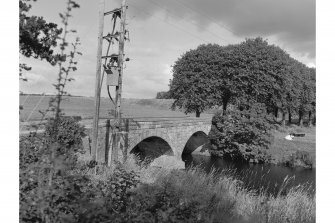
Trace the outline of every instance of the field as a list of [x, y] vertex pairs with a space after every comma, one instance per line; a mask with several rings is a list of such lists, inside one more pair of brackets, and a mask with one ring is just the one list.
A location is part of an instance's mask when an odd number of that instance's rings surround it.
[[[313, 162], [313, 166], [315, 166], [315, 148], [316, 144], [315, 127], [309, 128], [292, 125], [285, 128], [280, 127], [279, 129], [273, 131], [274, 141], [270, 149], [270, 153], [273, 158], [275, 163], [285, 162], [290, 159], [292, 155], [298, 151], [307, 152], [312, 158]], [[172, 111], [170, 108], [173, 100], [165, 99], [123, 99], [122, 104], [122, 117], [144, 118], [153, 117], [151, 118], [160, 117], [170, 118], [196, 116], [193, 114], [186, 115], [181, 111]], [[46, 110], [51, 96], [40, 96], [24, 95], [20, 97], [20, 103], [23, 107], [20, 113], [20, 121], [23, 122], [39, 121], [42, 116], [39, 112], [39, 110]], [[71, 116], [80, 116], [88, 122], [93, 118], [95, 108], [94, 105], [94, 97], [66, 97], [62, 103], [62, 108], [65, 114]], [[101, 98], [100, 118], [104, 119], [113, 117], [111, 113], [112, 103], [109, 98]], [[305, 137], [296, 137], [291, 141], [285, 140], [284, 138], [289, 132], [302, 133], [306, 133]], [[201, 116], [206, 116], [212, 114], [201, 114]]]
[[[304, 153], [304, 152], [309, 154], [310, 158], [313, 163], [313, 167], [315, 167], [316, 149], [316, 126], [310, 127], [301, 127], [294, 125], [292, 125], [285, 128], [281, 128], [277, 130], [273, 131], [274, 141], [270, 149], [270, 154], [275, 160], [275, 162], [284, 162], [290, 159], [291, 157], [300, 152]], [[283, 138], [291, 132], [298, 133], [305, 133], [305, 137], [294, 137], [294, 139], [290, 141]]]
[[[172, 111], [170, 108], [173, 100], [161, 99], [122, 99], [122, 116], [125, 117], [174, 117], [179, 117], [196, 116], [193, 114], [185, 115], [182, 111]], [[20, 121], [36, 121], [40, 120], [42, 116], [39, 110], [43, 111], [47, 110], [50, 99], [50, 96], [44, 96], [20, 95], [20, 104], [23, 108], [20, 113]], [[73, 116], [80, 116], [84, 119], [92, 119], [95, 111], [94, 98], [92, 97], [66, 97], [62, 102], [61, 107], [66, 115]], [[111, 111], [114, 106], [113, 105], [109, 98], [101, 98], [100, 115], [101, 119], [112, 117]]]

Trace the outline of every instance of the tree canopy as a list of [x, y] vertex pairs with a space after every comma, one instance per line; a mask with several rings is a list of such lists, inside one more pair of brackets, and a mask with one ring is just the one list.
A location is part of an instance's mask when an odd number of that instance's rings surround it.
[[[173, 107], [183, 108], [186, 113], [195, 112], [199, 114], [205, 110], [214, 106], [222, 106], [225, 111], [229, 103], [245, 108], [250, 106], [255, 103], [263, 103], [266, 107], [268, 113], [275, 113], [278, 108], [284, 110], [298, 113], [298, 109], [304, 113], [312, 109], [311, 104], [316, 96], [313, 93], [313, 70], [294, 59], [287, 53], [277, 46], [268, 44], [268, 42], [260, 37], [253, 39], [247, 39], [243, 42], [238, 44], [226, 46], [221, 46], [214, 44], [200, 45], [197, 49], [191, 50], [182, 55], [175, 63], [173, 67], [173, 78], [170, 85], [170, 94], [171, 98], [175, 99]], [[315, 82], [315, 68], [314, 70], [314, 84]]]
[[43, 17], [33, 16], [28, 16], [27, 14], [31, 8], [30, 0], [19, 0], [19, 17], [20, 15], [19, 30], [20, 53], [27, 57], [31, 57], [31, 56], [35, 58], [44, 59], [52, 64], [55, 64], [54, 53], [53, 49], [57, 44], [58, 35], [62, 33], [62, 29], [57, 29], [57, 24], [53, 23], [46, 22]]
[[170, 97], [175, 100], [172, 106], [174, 108], [178, 107], [180, 108], [184, 108], [186, 113], [196, 112], [197, 116], [206, 109], [207, 109], [215, 105], [218, 98], [219, 93], [217, 89], [220, 88], [219, 78], [222, 71], [220, 67], [221, 59], [222, 47], [216, 44], [210, 44], [206, 45], [200, 45], [197, 49], [188, 51], [180, 58], [176, 61], [173, 67], [173, 78], [170, 84]]

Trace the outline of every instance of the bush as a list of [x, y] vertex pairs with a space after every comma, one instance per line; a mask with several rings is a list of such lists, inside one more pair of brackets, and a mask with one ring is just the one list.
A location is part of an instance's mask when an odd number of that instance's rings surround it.
[[293, 153], [289, 156], [283, 159], [280, 163], [284, 164], [286, 166], [290, 167], [294, 167], [301, 166], [307, 168], [313, 168], [313, 166], [315, 166], [314, 158], [313, 157], [309, 152], [299, 150], [294, 153]]
[[81, 190], [88, 180], [84, 177], [71, 176], [67, 174], [68, 170], [75, 168], [77, 159], [77, 153], [83, 151], [81, 138], [83, 135], [84, 128], [79, 125], [77, 121], [71, 118], [60, 117], [57, 121], [53, 120], [49, 120], [44, 134], [32, 134], [27, 137], [20, 138], [20, 220], [23, 222], [43, 222], [47, 221], [56, 222], [64, 222], [64, 218], [73, 218], [76, 216], [71, 215], [80, 203], [79, 201], [82, 197]]
[[81, 126], [75, 118], [71, 117], [60, 117], [57, 121], [52, 119], [47, 122], [45, 129], [45, 135], [48, 139], [52, 137], [54, 141], [61, 142], [67, 149], [71, 148], [73, 152], [79, 152], [82, 148], [82, 139], [85, 135], [85, 130], [84, 126]]
[[251, 162], [264, 162], [268, 161], [270, 157], [267, 153], [267, 151], [273, 139], [272, 135], [270, 134], [271, 126], [268, 121], [268, 118], [266, 112], [265, 107], [260, 104], [256, 104], [247, 110], [240, 111], [240, 110], [227, 110], [224, 115], [220, 114], [216, 114], [213, 118], [212, 123], [212, 129], [209, 135], [210, 141], [213, 147], [210, 151], [212, 155], [227, 157], [245, 160]]

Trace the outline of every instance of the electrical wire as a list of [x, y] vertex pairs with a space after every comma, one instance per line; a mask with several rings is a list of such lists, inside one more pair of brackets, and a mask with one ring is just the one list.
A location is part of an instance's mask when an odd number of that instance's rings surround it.
[[41, 98], [34, 108], [31, 112], [28, 117], [25, 121], [26, 122], [28, 122], [30, 119], [33, 113], [39, 105], [45, 96], [45, 93], [42, 98], [41, 96]]
[[[160, 5], [156, 3], [158, 2], [154, 2], [151, 0], [146, 0], [148, 1], [160, 8], [164, 10], [165, 10], [166, 13], [171, 15], [171, 16], [175, 15], [171, 13], [171, 11], [166, 8], [165, 8]], [[226, 40], [215, 33], [209, 30], [204, 30], [202, 31], [207, 32], [213, 35], [227, 43], [227, 41]], [[193, 26], [198, 27], [198, 24], [190, 20], [186, 20], [186, 22], [188, 22], [190, 24], [195, 25]], [[180, 19], [184, 19], [183, 18], [179, 16]]]
[[31, 95], [29, 94], [28, 94], [24, 101], [22, 105], [23, 107], [25, 104], [25, 103], [29, 97]]
[[160, 20], [169, 25], [175, 27], [175, 28], [180, 30], [181, 31], [186, 33], [198, 39], [199, 40], [203, 41], [207, 43], [211, 43], [210, 42], [192, 33], [185, 30], [186, 29], [180, 28], [181, 27], [175, 25], [172, 23], [170, 23], [159, 17], [146, 11], [139, 8], [133, 5], [128, 3], [128, 5], [129, 5], [135, 8], [141, 12], [142, 13], [144, 13], [150, 16], [155, 17]]
[[228, 31], [232, 34], [233, 34], [233, 31], [227, 27], [223, 25], [221, 25], [214, 21], [214, 19], [206, 14], [200, 11], [194, 9], [186, 5], [178, 0], [174, 0], [177, 2], [181, 5], [185, 7], [183, 8], [186, 8], [192, 11], [200, 14], [206, 17], [207, 17], [207, 19], [219, 26], [224, 29]]

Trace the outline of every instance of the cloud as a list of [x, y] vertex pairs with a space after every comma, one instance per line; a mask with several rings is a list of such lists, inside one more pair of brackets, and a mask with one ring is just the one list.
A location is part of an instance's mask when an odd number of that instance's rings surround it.
[[151, 17], [147, 12], [152, 15], [160, 11], [164, 12], [170, 17], [177, 19], [186, 19], [197, 24], [200, 30], [205, 29], [211, 24], [217, 24], [222, 28], [226, 28], [238, 37], [271, 36], [276, 35], [281, 42], [290, 48], [303, 54], [307, 54], [311, 58], [315, 58], [315, 37], [316, 25], [315, 0], [218, 0], [204, 1], [202, 0], [142, 0], [129, 3], [129, 11], [138, 19], [147, 19]]

